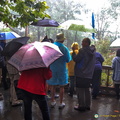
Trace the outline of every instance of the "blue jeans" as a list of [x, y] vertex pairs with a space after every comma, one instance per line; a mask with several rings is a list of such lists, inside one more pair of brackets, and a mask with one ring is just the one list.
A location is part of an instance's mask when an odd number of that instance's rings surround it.
[[75, 82], [75, 77], [73, 76], [69, 76], [70, 83], [69, 86], [69, 92], [72, 96], [74, 92]]
[[24, 116], [25, 120], [32, 120], [32, 102], [34, 99], [37, 103], [42, 113], [43, 120], [50, 120], [49, 112], [47, 103], [46, 98], [46, 96], [45, 95], [41, 95], [33, 94], [29, 92], [22, 90], [23, 94], [24, 109]]

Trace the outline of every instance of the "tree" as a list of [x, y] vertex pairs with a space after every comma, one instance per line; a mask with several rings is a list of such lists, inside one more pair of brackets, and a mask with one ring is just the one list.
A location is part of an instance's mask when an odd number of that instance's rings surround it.
[[0, 21], [1, 21], [5, 24], [10, 27], [10, 26], [13, 27], [24, 27], [24, 28], [29, 25], [30, 25], [31, 22], [35, 22], [37, 19], [42, 18], [42, 19], [46, 17], [49, 18], [51, 17], [45, 12], [49, 7], [49, 5], [48, 7], [45, 1], [41, 2], [40, 2], [36, 0], [0, 0]]
[[[119, 13], [120, 7], [120, 0], [109, 0], [109, 6], [103, 6], [99, 12], [97, 12], [95, 16], [96, 24], [97, 31], [96, 38], [100, 40], [100, 39], [104, 39], [109, 36], [110, 39], [112, 37], [113, 40], [116, 39], [119, 33], [119, 28], [120, 28], [119, 24], [120, 18], [119, 20], [120, 11]], [[115, 31], [111, 30], [111, 24], [112, 25], [114, 24], [113, 28], [112, 29], [115, 29], [113, 30]]]

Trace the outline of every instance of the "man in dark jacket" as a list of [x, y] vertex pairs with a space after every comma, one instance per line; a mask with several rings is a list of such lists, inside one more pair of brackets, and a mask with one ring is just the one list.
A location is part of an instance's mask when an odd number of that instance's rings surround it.
[[72, 55], [74, 62], [75, 60], [75, 70], [76, 84], [76, 88], [78, 100], [78, 105], [73, 108], [76, 110], [82, 111], [89, 110], [90, 110], [91, 101], [90, 86], [90, 82], [92, 78], [94, 70], [95, 62], [95, 55], [94, 51], [90, 48], [90, 44], [91, 42], [89, 38], [84, 38], [82, 42], [82, 48], [80, 49], [78, 54], [76, 55], [74, 51]]

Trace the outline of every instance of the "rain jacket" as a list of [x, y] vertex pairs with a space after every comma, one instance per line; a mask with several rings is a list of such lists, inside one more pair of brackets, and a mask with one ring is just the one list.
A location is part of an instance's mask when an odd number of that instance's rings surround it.
[[46, 95], [46, 80], [51, 78], [52, 77], [52, 73], [50, 69], [48, 68], [37, 68], [33, 69], [22, 71], [20, 78], [18, 82], [18, 86], [17, 87], [33, 94], [44, 95]]
[[95, 70], [102, 70], [102, 64], [104, 61], [104, 57], [103, 59], [102, 55], [98, 52], [95, 53], [96, 59], [95, 66]]
[[93, 75], [95, 64], [95, 52], [90, 49], [90, 47], [83, 47], [85, 48], [81, 48], [78, 53], [77, 56], [74, 52], [72, 55], [73, 59], [75, 62], [75, 76], [78, 77], [91, 79]]
[[66, 63], [67, 63], [71, 60], [71, 56], [67, 47], [61, 43], [59, 42], [54, 42], [54, 44], [58, 46], [60, 50], [63, 54], [63, 56], [59, 58], [54, 62], [50, 65], [50, 69], [52, 70], [52, 78], [46, 82], [50, 85], [64, 85], [68, 84], [68, 71], [66, 67]]
[[114, 57], [112, 61], [113, 75], [113, 81], [118, 82], [120, 82], [120, 57], [116, 56], [117, 57]]
[[[67, 63], [68, 73], [69, 76], [74, 76], [74, 69], [75, 63], [72, 59], [71, 61]], [[70, 52], [71, 56], [72, 56], [73, 51]], [[78, 50], [76, 50], [76, 55], [78, 52]]]

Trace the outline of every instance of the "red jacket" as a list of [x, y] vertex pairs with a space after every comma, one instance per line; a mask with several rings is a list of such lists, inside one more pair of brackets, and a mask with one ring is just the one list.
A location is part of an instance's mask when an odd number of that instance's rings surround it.
[[37, 69], [32, 69], [24, 71], [22, 71], [20, 78], [18, 82], [18, 86], [17, 87], [24, 90], [34, 94], [42, 95], [46, 95], [46, 80], [48, 80], [52, 77], [52, 73], [50, 69], [48, 68], [35, 68]]

